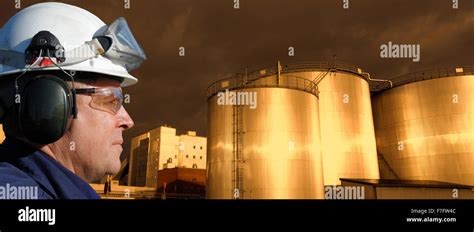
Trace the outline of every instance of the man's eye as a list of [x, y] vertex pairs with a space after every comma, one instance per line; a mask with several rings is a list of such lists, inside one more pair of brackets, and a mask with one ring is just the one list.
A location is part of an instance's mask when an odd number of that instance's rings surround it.
[[104, 105], [106, 105], [114, 107], [114, 108], [117, 107], [118, 103], [119, 105], [119, 100], [115, 98], [112, 99], [105, 102], [104, 101]]
[[114, 96], [105, 96], [101, 99], [104, 103], [108, 103], [113, 102], [117, 100]]

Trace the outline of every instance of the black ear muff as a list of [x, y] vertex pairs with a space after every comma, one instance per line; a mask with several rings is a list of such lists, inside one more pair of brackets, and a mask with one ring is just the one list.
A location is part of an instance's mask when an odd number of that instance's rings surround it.
[[50, 144], [60, 139], [65, 134], [68, 129], [69, 121], [73, 113], [74, 101], [73, 93], [65, 81], [56, 76], [50, 75], [42, 75], [31, 78], [27, 81], [20, 90], [20, 104], [15, 104], [17, 107], [19, 132], [21, 137], [32, 143], [39, 144]]

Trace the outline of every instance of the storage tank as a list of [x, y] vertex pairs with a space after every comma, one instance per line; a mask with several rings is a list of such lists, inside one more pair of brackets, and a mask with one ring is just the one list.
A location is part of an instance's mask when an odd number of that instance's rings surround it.
[[[208, 176], [206, 194], [209, 199], [323, 199], [323, 183], [319, 126], [317, 88], [312, 82], [303, 78], [282, 76], [262, 72], [262, 76], [252, 77], [245, 75], [239, 75], [213, 83], [208, 89], [208, 153], [207, 166]], [[256, 97], [255, 104], [232, 105], [231, 94], [242, 96]], [[224, 96], [230, 96], [227, 102], [222, 100]]]
[[390, 89], [379, 85], [376, 89], [377, 93], [372, 100], [378, 152], [384, 167], [381, 171], [381, 178], [395, 178], [413, 180], [432, 180], [456, 183], [474, 186], [474, 66], [464, 66], [466, 67], [435, 69], [416, 73], [393, 79], [394, 87]]
[[[271, 113], [258, 114], [249, 110], [245, 111], [254, 114], [244, 114], [245, 134], [252, 130], [254, 137], [244, 138], [244, 143], [254, 142], [256, 138], [264, 137], [270, 135], [272, 141], [266, 141], [265, 146], [260, 142], [259, 147], [265, 147], [272, 143], [280, 144], [280, 148], [273, 150], [275, 154], [288, 152], [281, 147], [289, 143], [288, 134], [296, 127], [313, 128], [314, 132], [308, 131], [304, 133], [315, 133], [314, 137], [317, 141], [302, 139], [304, 145], [309, 148], [314, 147], [316, 155], [321, 151], [323, 167], [323, 185], [340, 185], [340, 178], [379, 179], [379, 172], [368, 81], [370, 77], [360, 69], [356, 67], [337, 62], [315, 62], [284, 65], [278, 65], [247, 74], [243, 74], [240, 81], [247, 83], [244, 88], [248, 88], [252, 84], [258, 85], [259, 89], [277, 85], [290, 95], [280, 100], [280, 106]], [[239, 85], [234, 81], [224, 80], [209, 86], [209, 142], [208, 173], [209, 177], [208, 194], [210, 198], [223, 195], [219, 191], [231, 194], [231, 175], [219, 180], [230, 173], [231, 165], [228, 161], [211, 164], [212, 160], [222, 160], [232, 155], [223, 156], [219, 154], [232, 154], [232, 134], [229, 129], [232, 125], [232, 112], [229, 107], [225, 112], [222, 107], [216, 107], [216, 87], [222, 88], [242, 89], [230, 86]], [[303, 90], [294, 87], [296, 83], [304, 80], [311, 85], [310, 89], [319, 90], [319, 99], [312, 97], [312, 101], [301, 100], [289, 93], [299, 93]], [[269, 104], [280, 94], [271, 90], [259, 93], [259, 107], [261, 102]], [[308, 115], [313, 115], [311, 124], [317, 127], [303, 125], [309, 122]], [[225, 120], [226, 123], [219, 122], [215, 119]], [[309, 146], [305, 144], [309, 141], [313, 144]], [[228, 185], [225, 189], [220, 184]], [[267, 194], [260, 198], [268, 198]], [[267, 161], [262, 160], [262, 164]], [[227, 162], [227, 166], [222, 165]]]
[[379, 170], [377, 156], [369, 87], [370, 76], [359, 68], [355, 66], [338, 62], [319, 62], [317, 63], [306, 63], [294, 65], [285, 65], [281, 69], [290, 71], [287, 75], [302, 77], [313, 80], [317, 83], [319, 92], [319, 113], [323, 163], [324, 177], [325, 186], [334, 185], [341, 185], [340, 178], [373, 179], [379, 179]]

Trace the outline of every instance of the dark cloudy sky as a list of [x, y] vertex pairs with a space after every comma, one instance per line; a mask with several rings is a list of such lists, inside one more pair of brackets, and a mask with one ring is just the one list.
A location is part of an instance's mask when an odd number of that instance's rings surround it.
[[[164, 124], [176, 127], [179, 133], [194, 129], [200, 135], [207, 135], [207, 123], [206, 88], [209, 84], [232, 73], [276, 63], [278, 59], [284, 63], [306, 61], [330, 61], [336, 55], [337, 60], [346, 62], [359, 66], [376, 78], [389, 78], [428, 68], [467, 64], [474, 64], [474, 0], [459, 0], [459, 10], [452, 9], [452, 0], [349, 0], [349, 9], [343, 9], [341, 0], [240, 0], [240, 9], [234, 9], [234, 0], [130, 0], [130, 9], [124, 9], [124, 0], [70, 0], [61, 2], [73, 4], [91, 11], [108, 24], [121, 15], [126, 17], [132, 30], [146, 52], [148, 60], [142, 68], [133, 72], [139, 79], [139, 84], [124, 89], [131, 97], [131, 103], [125, 106], [135, 121], [135, 127], [125, 133], [126, 142], [130, 137]], [[414, 64], [411, 59], [380, 59], [380, 46], [390, 41], [400, 44], [421, 44], [421, 61]], [[18, 11], [15, 7], [15, 0], [0, 0], [0, 25], [4, 24], [6, 20]], [[42, 1], [20, 0], [22, 8]], [[182, 46], [186, 48], [186, 56], [180, 57], [177, 50]], [[290, 46], [295, 48], [295, 57], [289, 57], [287, 51]], [[127, 155], [129, 142], [124, 149]]]

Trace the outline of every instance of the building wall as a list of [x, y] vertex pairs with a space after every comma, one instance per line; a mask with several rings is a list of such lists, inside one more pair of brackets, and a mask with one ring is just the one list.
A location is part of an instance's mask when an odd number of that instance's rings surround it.
[[180, 157], [179, 161], [178, 166], [184, 168], [189, 168], [206, 169], [206, 162], [207, 140], [205, 137], [200, 137], [196, 136], [191, 134], [192, 135], [183, 135], [179, 136], [179, 157]]
[[149, 157], [150, 137], [150, 133], [146, 133], [139, 136], [132, 138], [131, 144], [131, 148], [129, 170], [129, 177], [128, 184], [134, 186], [151, 186], [153, 183], [147, 183], [147, 176], [148, 176], [150, 161], [149, 163], [150, 158], [152, 159], [153, 157]]
[[177, 163], [178, 151], [178, 145], [179, 143], [178, 138], [176, 135], [176, 129], [168, 127], [160, 127], [158, 131], [158, 136], [156, 141], [158, 149], [154, 151], [159, 151], [158, 155], [158, 170], [162, 170], [164, 169], [176, 167]]
[[174, 168], [172, 169], [166, 169], [159, 171], [158, 184], [158, 188], [159, 188], [163, 187], [164, 183], [168, 184], [173, 182], [177, 180], [183, 180], [189, 182], [194, 183], [205, 186], [206, 180], [206, 171], [201, 169], [183, 168]]
[[181, 167], [201, 169], [206, 169], [206, 152], [207, 138], [196, 136], [196, 132], [187, 132], [189, 134], [177, 136], [175, 128], [165, 126], [161, 126], [146, 133], [132, 138], [129, 169], [129, 178], [128, 183], [133, 186], [157, 187], [158, 171], [177, 167]]

